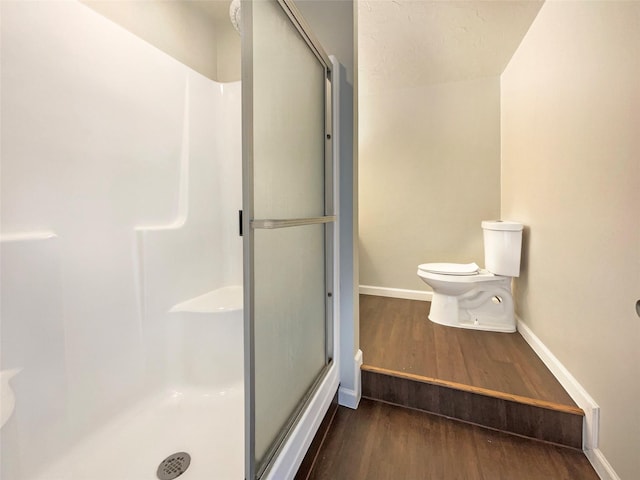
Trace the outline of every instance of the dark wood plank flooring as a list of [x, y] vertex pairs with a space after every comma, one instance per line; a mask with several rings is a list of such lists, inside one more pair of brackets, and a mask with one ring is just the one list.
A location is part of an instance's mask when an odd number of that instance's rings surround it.
[[360, 295], [360, 347], [363, 352], [364, 364], [432, 378], [565, 405], [577, 406], [535, 353], [518, 333], [509, 334], [462, 329], [438, 325], [428, 320], [429, 302], [365, 295]]
[[[597, 475], [580, 449], [553, 445], [548, 441], [580, 447], [581, 443], [581, 411], [519, 334], [506, 334], [459, 329], [437, 325], [427, 319], [429, 302], [360, 295], [360, 346], [364, 355], [363, 376], [363, 396], [376, 399], [363, 398], [357, 410], [339, 407], [307, 479], [314, 480], [420, 480], [599, 480]], [[501, 424], [493, 419], [519, 422], [533, 431]], [[568, 425], [560, 420], [537, 418], [541, 415], [568, 415]], [[534, 438], [544, 438], [545, 443], [496, 430], [515, 432]], [[563, 438], [567, 425], [572, 426], [570, 442]], [[531, 410], [530, 415], [519, 412], [509, 414], [511, 408]], [[459, 413], [478, 413], [480, 421]], [[551, 427], [552, 432], [538, 432], [542, 426]], [[486, 402], [503, 402], [503, 407]], [[452, 420], [446, 416], [464, 420], [469, 423]], [[474, 422], [494, 429], [476, 426]], [[439, 416], [425, 412], [439, 412]]]
[[363, 399], [356, 411], [340, 406], [308, 479], [313, 480], [422, 480], [599, 480], [597, 475], [582, 452], [522, 438], [454, 421], [409, 409]]

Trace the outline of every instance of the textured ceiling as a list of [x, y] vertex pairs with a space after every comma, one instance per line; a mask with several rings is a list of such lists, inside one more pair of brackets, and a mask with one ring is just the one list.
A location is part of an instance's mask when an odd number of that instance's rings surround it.
[[457, 81], [500, 75], [506, 66], [544, 2], [536, 0], [521, 1], [517, 0], [503, 1], [491, 0], [477, 1], [360, 0], [358, 6], [358, 37], [359, 91], [363, 94], [381, 90]]

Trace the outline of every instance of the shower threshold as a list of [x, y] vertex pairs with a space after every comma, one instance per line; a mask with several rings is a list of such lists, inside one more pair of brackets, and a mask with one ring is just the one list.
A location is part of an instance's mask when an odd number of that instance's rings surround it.
[[133, 480], [157, 480], [158, 463], [175, 452], [189, 452], [191, 460], [188, 470], [179, 476], [180, 480], [209, 478], [232, 479], [244, 479], [244, 404], [243, 385], [240, 383], [224, 390], [182, 389], [178, 392], [169, 392], [144, 400], [121, 414], [38, 475], [33, 480]]

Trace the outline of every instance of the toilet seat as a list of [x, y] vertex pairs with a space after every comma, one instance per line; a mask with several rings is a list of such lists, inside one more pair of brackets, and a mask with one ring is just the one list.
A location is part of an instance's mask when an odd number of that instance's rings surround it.
[[424, 272], [442, 275], [477, 275], [480, 271], [479, 266], [475, 263], [462, 264], [458, 263], [428, 263], [419, 265], [418, 269]]
[[474, 274], [452, 274], [450, 273], [446, 274], [430, 272], [419, 268], [417, 272], [418, 276], [424, 279], [430, 279], [449, 284], [465, 284], [498, 281], [507, 277], [498, 276], [484, 269], [481, 269]]

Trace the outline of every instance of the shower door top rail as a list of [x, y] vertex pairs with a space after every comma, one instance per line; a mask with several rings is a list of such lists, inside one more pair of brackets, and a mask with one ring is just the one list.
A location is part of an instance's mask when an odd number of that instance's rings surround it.
[[332, 64], [328, 55], [308, 24], [295, 5], [294, 1], [290, 0], [277, 0], [283, 10], [290, 19], [299, 33], [305, 40], [318, 59], [324, 64], [326, 68], [330, 69]]

